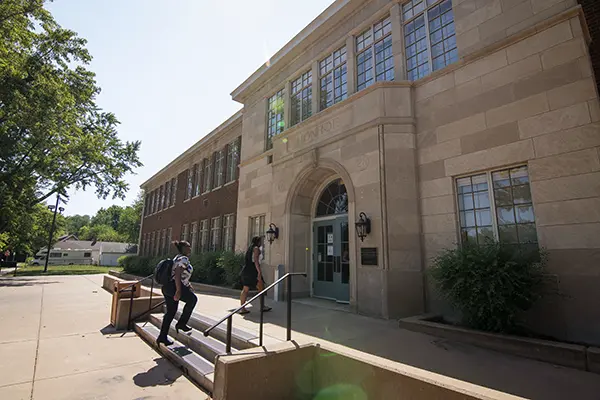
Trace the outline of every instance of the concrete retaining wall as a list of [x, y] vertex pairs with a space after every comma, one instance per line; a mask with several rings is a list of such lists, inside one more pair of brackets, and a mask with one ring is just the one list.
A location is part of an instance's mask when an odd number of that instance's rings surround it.
[[330, 398], [386, 400], [391, 399], [443, 399], [447, 400], [482, 399], [517, 399], [517, 397], [383, 359], [380, 366], [363, 358], [360, 353], [350, 350], [333, 350], [325, 346], [309, 345], [300, 346], [293, 341], [280, 344], [247, 350], [233, 355], [219, 355], [216, 364], [213, 400], [224, 400], [254, 398], [264, 400]]

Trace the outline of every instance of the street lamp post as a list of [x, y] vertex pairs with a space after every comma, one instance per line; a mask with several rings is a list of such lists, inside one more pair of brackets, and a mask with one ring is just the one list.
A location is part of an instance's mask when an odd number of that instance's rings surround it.
[[[57, 212], [59, 211], [59, 207], [58, 207], [60, 199], [60, 194], [57, 194], [56, 203], [55, 207], [51, 205], [47, 207], [49, 208], [49, 209], [54, 211], [52, 223], [50, 231], [48, 247], [48, 250], [46, 255], [45, 260], [44, 272], [47, 272], [48, 264], [51, 248], [53, 244], [53, 237], [55, 226]], [[64, 211], [64, 208], [60, 207], [60, 212]]]

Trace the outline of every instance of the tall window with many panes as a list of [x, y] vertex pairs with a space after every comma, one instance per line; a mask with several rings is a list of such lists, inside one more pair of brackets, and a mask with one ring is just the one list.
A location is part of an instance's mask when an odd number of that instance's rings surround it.
[[200, 242], [199, 246], [201, 251], [205, 251], [208, 249], [209, 237], [209, 221], [205, 219], [200, 222]]
[[191, 232], [191, 241], [190, 243], [192, 251], [195, 253], [197, 252], [198, 238], [198, 225], [197, 221], [192, 223]]
[[320, 86], [320, 109], [323, 110], [347, 98], [347, 67], [346, 46], [335, 51], [327, 57], [319, 62]]
[[216, 251], [220, 249], [221, 229], [221, 217], [215, 217], [211, 219], [210, 245], [210, 251]]
[[173, 178], [171, 182], [171, 193], [172, 197], [171, 206], [175, 206], [176, 202], [176, 195], [178, 183], [178, 178], [176, 177], [177, 178]]
[[312, 114], [312, 71], [309, 70], [293, 81], [291, 83], [291, 95], [290, 93], [291, 108], [290, 125], [293, 126], [309, 118]]
[[181, 234], [181, 241], [188, 241], [189, 235], [189, 226], [188, 224], [184, 224], [182, 225]]
[[376, 81], [390, 81], [394, 80], [394, 63], [392, 49], [392, 39], [391, 18], [387, 17], [374, 25], [356, 37], [356, 48], [357, 90], [359, 91], [371, 85]]
[[284, 116], [284, 90], [282, 89], [267, 100], [267, 121], [266, 144], [266, 150], [273, 148], [273, 137], [283, 132], [285, 127]]
[[265, 234], [265, 215], [258, 215], [260, 216], [250, 217], [249, 236], [248, 241], [249, 245], [254, 237], [263, 237]]
[[538, 243], [533, 205], [527, 166], [513, 168], [495, 171], [459, 178], [456, 181], [462, 242], [468, 242], [481, 244], [488, 238], [498, 240], [502, 243], [526, 249], [536, 249]]
[[201, 194], [201, 190], [203, 177], [202, 172], [203, 172], [202, 163], [199, 163], [195, 165], [195, 181], [194, 192], [194, 196], [197, 196]]
[[233, 181], [237, 179], [237, 174], [240, 157], [240, 138], [238, 138], [228, 145], [227, 150], [227, 163], [226, 182], [228, 183]]
[[225, 157], [224, 150], [220, 150], [215, 153], [215, 172], [214, 183], [215, 187], [219, 187], [223, 185], [224, 181], [224, 169]]
[[235, 229], [234, 231], [235, 221], [235, 214], [228, 214], [223, 217], [223, 250], [233, 250], [234, 244], [234, 235]]
[[185, 200], [187, 200], [191, 198], [193, 194], [194, 178], [194, 170], [195, 169], [191, 168], [187, 170], [187, 178], [186, 191]]
[[169, 180], [165, 185], [165, 208], [169, 208], [171, 205], [171, 181]]
[[458, 55], [453, 13], [451, 0], [413, 0], [403, 4], [404, 33], [408, 80], [415, 80], [425, 77], [433, 71], [439, 70], [452, 63], [458, 61]]
[[203, 163], [204, 165], [204, 193], [209, 192], [212, 188], [212, 182], [213, 178], [212, 169], [212, 159], [204, 159]]

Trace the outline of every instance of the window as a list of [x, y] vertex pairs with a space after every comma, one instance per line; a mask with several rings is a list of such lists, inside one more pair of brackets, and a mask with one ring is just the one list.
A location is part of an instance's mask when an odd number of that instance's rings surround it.
[[61, 258], [62, 254], [60, 253], [55, 252], [51, 252], [49, 256], [51, 258]]
[[155, 243], [155, 232], [151, 232], [150, 237], [150, 248], [148, 254], [149, 255], [153, 256], [154, 255]]
[[170, 226], [167, 230], [167, 253], [169, 253], [169, 249], [171, 245], [172, 239], [172, 229]]
[[202, 220], [200, 223], [200, 250], [205, 252], [208, 248], [209, 231], [208, 224], [208, 220]]
[[165, 207], [165, 189], [164, 185], [161, 185], [159, 191], [159, 210], [163, 210]]
[[84, 252], [84, 257], [87, 258], [91, 257], [92, 255], [92, 253], [90, 252]]
[[172, 194], [171, 206], [175, 206], [176, 202], [176, 195], [178, 183], [178, 178], [176, 177], [171, 180], [171, 196]]
[[320, 77], [320, 109], [323, 110], [347, 98], [347, 81], [346, 48], [345, 46], [333, 52], [333, 53], [319, 63]]
[[403, 5], [404, 26], [408, 79], [413, 81], [424, 77], [433, 71], [439, 70], [450, 64], [458, 61], [458, 55], [454, 23], [454, 19], [451, 0], [413, 0]]
[[228, 145], [227, 162], [226, 182], [228, 183], [233, 181], [237, 179], [237, 174], [240, 157], [239, 150], [240, 152], [240, 142], [241, 138], [237, 138], [237, 139]]
[[156, 249], [154, 249], [154, 254], [158, 256], [159, 254], [160, 256], [160, 231], [156, 231]]
[[63, 253], [63, 257], [67, 257], [70, 255], [67, 253]]
[[257, 236], [263, 237], [265, 234], [265, 215], [261, 215], [259, 216], [251, 217], [250, 222], [248, 244], [250, 244], [252, 239]]
[[537, 248], [537, 236], [534, 213], [527, 167], [524, 166], [460, 178], [456, 180], [459, 211], [460, 215], [461, 237], [462, 242], [482, 243], [487, 238], [495, 238], [503, 243], [520, 247], [532, 247]]
[[290, 96], [291, 104], [291, 118], [290, 125], [293, 126], [309, 118], [312, 114], [312, 71], [309, 70], [295, 80], [291, 82], [291, 92]]
[[146, 194], [145, 197], [144, 215], [145, 216], [149, 215], [149, 214], [150, 208], [149, 210], [150, 204], [150, 195], [148, 194]]
[[234, 231], [235, 221], [235, 214], [229, 214], [224, 216], [223, 225], [223, 250], [233, 250], [234, 246], [234, 235], [235, 229]]
[[224, 165], [225, 157], [224, 150], [220, 150], [215, 153], [215, 171], [214, 184], [215, 188], [222, 186], [224, 182]]
[[221, 221], [221, 217], [215, 217], [211, 219], [210, 246], [210, 251], [216, 251], [220, 249], [220, 243]]
[[198, 236], [198, 224], [199, 223], [196, 222], [192, 223], [191, 232], [191, 243], [190, 243], [192, 251], [195, 253], [197, 252]]
[[203, 178], [202, 173], [203, 172], [202, 163], [200, 163], [195, 165], [195, 181], [194, 196], [197, 196], [201, 194], [202, 190], [201, 191], [202, 186], [202, 182]]
[[150, 214], [154, 214], [155, 212], [155, 204], [156, 206], [155, 197], [155, 191], [152, 191], [151, 193], [150, 210]]
[[394, 81], [394, 63], [392, 50], [391, 19], [388, 17], [377, 23], [366, 31], [356, 37], [356, 57], [357, 79], [357, 90], [359, 91], [371, 85], [376, 81]]
[[186, 191], [185, 200], [189, 200], [192, 196], [193, 192], [194, 180], [194, 170], [192, 169], [188, 169], [187, 172], [187, 180]]
[[189, 230], [189, 226], [188, 224], [184, 224], [182, 225], [181, 236], [181, 241], [188, 241]]
[[165, 209], [170, 207], [171, 205], [171, 183], [169, 180], [165, 185]]
[[204, 188], [203, 188], [205, 193], [211, 190], [212, 188], [212, 159], [204, 159], [203, 163], [204, 165]]
[[318, 217], [341, 214], [348, 214], [348, 198], [345, 185], [340, 178], [338, 179], [327, 186], [321, 195], [317, 206], [316, 215]]
[[167, 240], [167, 231], [168, 230], [164, 229], [162, 231], [162, 238], [161, 255], [167, 254], [169, 250], [169, 243]]
[[284, 116], [284, 90], [282, 89], [267, 100], [267, 124], [266, 147], [267, 151], [274, 146], [272, 141], [273, 137], [283, 132], [285, 127]]

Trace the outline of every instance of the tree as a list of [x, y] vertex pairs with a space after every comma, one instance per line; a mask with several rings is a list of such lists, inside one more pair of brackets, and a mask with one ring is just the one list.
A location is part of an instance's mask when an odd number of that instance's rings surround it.
[[127, 242], [127, 238], [125, 235], [121, 234], [114, 229], [108, 225], [97, 225], [95, 226], [86, 226], [81, 229], [79, 239], [82, 240], [93, 240], [105, 242]]
[[68, 234], [79, 235], [80, 230], [85, 226], [90, 224], [91, 219], [89, 215], [74, 215], [66, 217], [66, 229]]
[[123, 142], [118, 138], [116, 128], [119, 122], [112, 113], [103, 111], [96, 105], [96, 97], [100, 91], [93, 73], [84, 67], [92, 60], [85, 46], [87, 42], [74, 32], [60, 27], [44, 7], [46, 0], [1, 0], [0, 5], [0, 232], [7, 232], [14, 237], [14, 230], [33, 223], [31, 215], [36, 206], [57, 193], [64, 193], [68, 187], [85, 190], [93, 186], [98, 198], [123, 198], [129, 187], [123, 178], [141, 165], [138, 156], [140, 142]]

